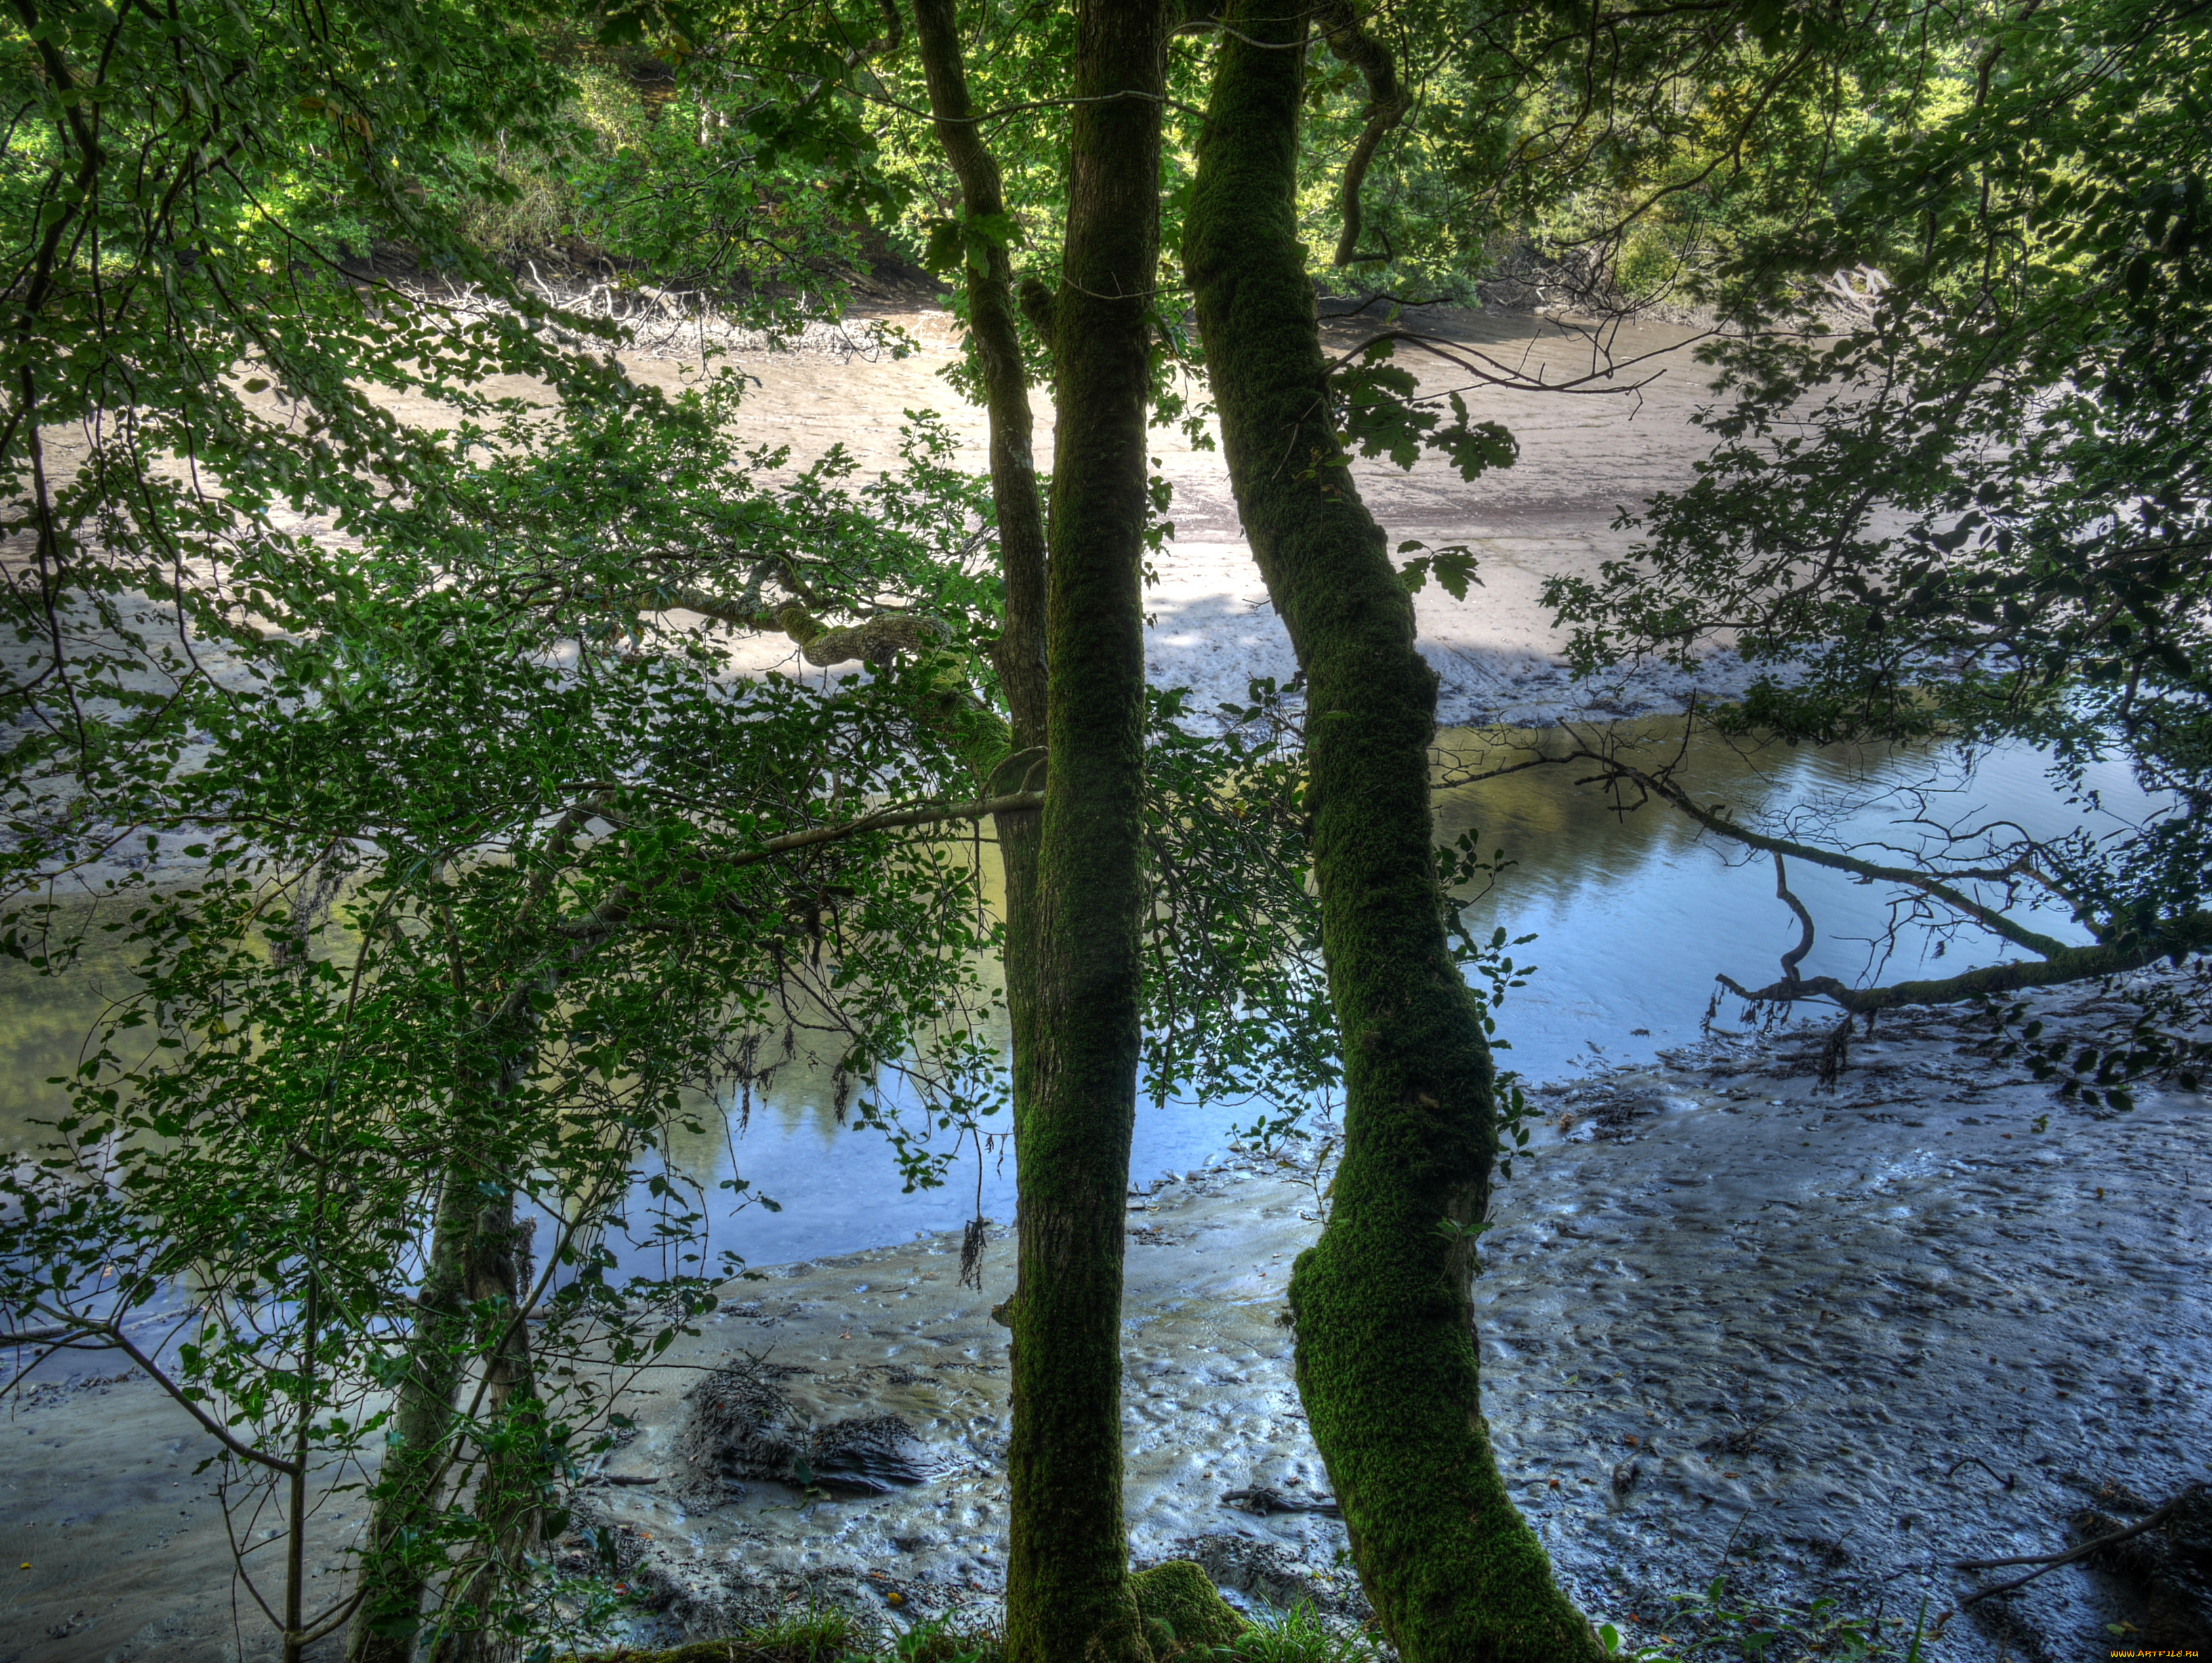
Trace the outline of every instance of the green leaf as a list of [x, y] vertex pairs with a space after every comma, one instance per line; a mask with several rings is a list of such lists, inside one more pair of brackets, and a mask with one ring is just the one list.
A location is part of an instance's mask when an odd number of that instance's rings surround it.
[[963, 263], [963, 244], [961, 223], [949, 219], [930, 222], [922, 264], [927, 270], [940, 275], [955, 270]]

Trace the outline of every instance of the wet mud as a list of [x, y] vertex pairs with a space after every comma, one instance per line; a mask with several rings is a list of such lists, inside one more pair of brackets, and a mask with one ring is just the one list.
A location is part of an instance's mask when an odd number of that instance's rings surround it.
[[[1727, 1575], [1731, 1602], [1837, 1600], [1889, 1626], [1942, 1625], [1931, 1656], [1967, 1663], [2102, 1657], [2114, 1630], [2147, 1621], [2142, 1581], [2103, 1563], [2063, 1567], [2014, 1593], [1960, 1605], [1990, 1578], [1953, 1562], [2063, 1551], [2072, 1516], [2112, 1495], [2166, 1496], [2209, 1476], [2201, 1399], [2212, 1372], [2204, 1271], [2212, 1231], [2212, 1132], [2199, 1097], [2147, 1092], [2133, 1114], [2098, 1120], [1986, 1056], [1960, 1012], [1888, 1018], [1831, 1093], [1817, 1089], [1823, 1029], [1704, 1043], [1648, 1066], [1601, 1071], [1534, 1095], [1547, 1122], [1535, 1153], [1501, 1189], [1477, 1294], [1489, 1414], [1503, 1466], [1584, 1608], [1648, 1643], [1686, 1632], [1677, 1597]], [[645, 1626], [665, 1636], [712, 1633], [732, 1605], [800, 1598], [810, 1576], [839, 1575], [887, 1617], [989, 1603], [1003, 1571], [1004, 1335], [988, 1319], [1002, 1290], [957, 1290], [948, 1240], [781, 1272], [712, 1324], [699, 1364], [747, 1354], [799, 1369], [821, 1418], [895, 1411], [959, 1466], [948, 1478], [889, 1496], [845, 1501], [766, 1484], [696, 1506], [670, 1492], [682, 1397], [672, 1377], [609, 1472], [661, 1481], [594, 1491], [593, 1508], [641, 1544], [635, 1574], [660, 1608]], [[1343, 1526], [1321, 1511], [1253, 1511], [1226, 1499], [1242, 1490], [1318, 1497], [1327, 1482], [1292, 1391], [1280, 1296], [1291, 1259], [1315, 1234], [1313, 1190], [1281, 1168], [1245, 1160], [1170, 1183], [1133, 1211], [1127, 1332], [1128, 1515], [1137, 1560], [1196, 1556], [1235, 1598], [1282, 1605], [1303, 1598], [1351, 1618], [1365, 1608], [1340, 1562]], [[2040, 1001], [2053, 1024], [2097, 1023], [2100, 996], [2075, 992]]]
[[[1825, 1594], [1897, 1627], [1924, 1608], [1944, 1663], [2072, 1663], [2142, 1629], [2154, 1614], [2140, 1565], [2105, 1560], [2063, 1567], [2014, 1593], [1960, 1606], [1993, 1576], [1953, 1562], [2062, 1551], [2085, 1510], [2115, 1518], [2212, 1477], [2203, 1401], [2212, 1378], [2212, 1126], [2199, 1096], [2144, 1090], [2133, 1113], [2097, 1119], [1984, 1053], [1965, 1013], [1902, 1012], [1858, 1043], [1835, 1092], [1816, 1089], [1821, 1028], [1711, 1041], [1537, 1090], [1535, 1150], [1499, 1188], [1477, 1296], [1487, 1412], [1509, 1480], [1584, 1609], [1648, 1642], [1682, 1627], [1674, 1598], [1728, 1575], [1732, 1598], [1802, 1604]], [[993, 1242], [981, 1293], [958, 1284], [958, 1237], [944, 1234], [731, 1284], [724, 1306], [644, 1379], [629, 1405], [639, 1429], [585, 1479], [565, 1557], [579, 1569], [607, 1551], [635, 1596], [637, 1640], [705, 1636], [811, 1599], [856, 1605], [890, 1625], [963, 1606], [988, 1615], [1004, 1576], [1006, 1335], [989, 1312], [1011, 1290], [1011, 1245]], [[1131, 1197], [1125, 1383], [1127, 1520], [1138, 1563], [1191, 1556], [1247, 1605], [1310, 1600], [1350, 1622], [1365, 1611], [1326, 1511], [1250, 1511], [1255, 1490], [1296, 1502], [1328, 1494], [1291, 1378], [1291, 1334], [1279, 1324], [1291, 1261], [1318, 1229], [1313, 1173], [1244, 1155]], [[261, 1657], [267, 1631], [228, 1587], [222, 1524], [196, 1465], [204, 1441], [150, 1387], [131, 1382], [43, 1389], [9, 1406], [1, 1520], [0, 1660]], [[684, 1450], [700, 1381], [733, 1363], [769, 1369], [793, 1443], [872, 1417], [896, 1417], [911, 1464], [937, 1475], [871, 1495], [722, 1473], [706, 1486]], [[2036, 1001], [2060, 1030], [2109, 1022], [2112, 1000], [2078, 988]], [[336, 1570], [351, 1526], [337, 1505], [317, 1535], [313, 1563]]]

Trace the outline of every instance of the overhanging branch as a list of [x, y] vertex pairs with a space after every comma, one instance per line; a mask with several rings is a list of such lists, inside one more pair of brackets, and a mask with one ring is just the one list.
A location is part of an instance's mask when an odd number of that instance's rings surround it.
[[[1632, 781], [1709, 831], [1773, 856], [1777, 859], [1778, 894], [1794, 910], [1807, 934], [1785, 961], [1784, 979], [1754, 990], [1724, 974], [1715, 978], [1723, 988], [1748, 1002], [1779, 1004], [1823, 998], [1856, 1016], [1905, 1005], [1946, 1004], [2125, 973], [2187, 953], [2212, 950], [2212, 912], [2198, 911], [2141, 932], [2112, 932], [2094, 945], [2073, 945], [2026, 927], [1929, 872], [1880, 863], [1743, 827], [1718, 810], [1704, 807], [1665, 774], [1648, 773], [1583, 740], [1565, 754], [1534, 756], [1450, 779], [1455, 786], [1534, 768], [1581, 761], [1598, 763], [1605, 773], [1594, 778]], [[1942, 978], [1856, 989], [1832, 976], [1802, 977], [1796, 968], [1809, 944], [1809, 919], [1788, 888], [1783, 858], [1798, 859], [1869, 881], [1895, 883], [1917, 890], [2007, 941], [2039, 955], [2037, 961], [2014, 961]], [[1983, 876], [2002, 877], [2016, 871], [2037, 877], [2025, 863]]]
[[978, 820], [1002, 813], [1042, 809], [1045, 794], [1041, 791], [1021, 791], [955, 804], [920, 804], [884, 810], [837, 825], [817, 828], [768, 840], [757, 850], [737, 856], [726, 864], [733, 867], [759, 864], [782, 853], [836, 841], [871, 831], [946, 822]]
[[[764, 864], [784, 854], [842, 841], [870, 832], [934, 823], [974, 821], [1004, 813], [1042, 810], [1045, 798], [1042, 791], [1022, 790], [960, 803], [920, 804], [885, 810], [847, 822], [781, 835], [719, 863], [723, 871]], [[556, 933], [580, 941], [598, 941], [630, 920], [640, 896], [625, 886], [614, 898], [587, 913], [554, 926]]]
[[1913, 980], [1873, 988], [1853, 988], [1832, 977], [1822, 976], [1774, 983], [1763, 989], [1747, 989], [1724, 974], [1716, 978], [1723, 986], [1747, 1001], [1777, 1004], [1824, 998], [1852, 1014], [1863, 1015], [1900, 1006], [1959, 1003], [1979, 997], [2061, 985], [2145, 968], [2164, 958], [2212, 947], [2212, 913], [2199, 912], [2130, 943], [2065, 947], [2040, 961], [2013, 961], [1941, 980]]
[[2012, 944], [2047, 958], [2077, 950], [2056, 938], [2028, 929], [1931, 875], [1909, 868], [1888, 866], [1816, 846], [1758, 832], [1735, 823], [1724, 814], [1701, 806], [1680, 786], [1662, 777], [1649, 774], [1613, 756], [1595, 756], [1595, 759], [1663, 799], [1705, 829], [1771, 854], [1795, 858], [1872, 881], [1895, 882], [1920, 890]]
[[803, 605], [788, 604], [771, 612], [728, 602], [703, 590], [681, 586], [665, 592], [665, 604], [743, 629], [783, 633], [799, 646], [807, 662], [822, 667], [854, 660], [881, 663], [902, 652], [917, 653], [943, 638], [946, 631], [936, 620], [913, 613], [889, 612], [850, 626], [833, 627], [823, 624]]

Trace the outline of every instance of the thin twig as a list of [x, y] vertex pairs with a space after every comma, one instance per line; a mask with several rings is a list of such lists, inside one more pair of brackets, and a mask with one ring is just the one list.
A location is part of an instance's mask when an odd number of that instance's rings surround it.
[[1954, 1463], [1947, 1471], [1945, 1476], [1947, 1479], [1953, 1478], [1962, 1466], [1971, 1464], [1978, 1466], [2002, 1488], [2009, 1491], [2017, 1486], [2017, 1474], [2001, 1476], [1978, 1457], [1968, 1455]]

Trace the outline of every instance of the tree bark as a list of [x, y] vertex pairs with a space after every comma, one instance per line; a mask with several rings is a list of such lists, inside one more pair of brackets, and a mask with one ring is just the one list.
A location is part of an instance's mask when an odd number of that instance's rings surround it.
[[1159, 124], [1168, 19], [1161, 0], [1085, 0], [1079, 9], [1067, 233], [1062, 282], [1054, 303], [1056, 426], [1048, 621], [1050, 693], [1035, 975], [1036, 1022], [1026, 1099], [1018, 1098], [1019, 1282], [1007, 1315], [1012, 1335], [1012, 1514], [1006, 1652], [1009, 1663], [1144, 1663], [1151, 1658], [1128, 1584], [1122, 1514], [1120, 1332], [1127, 1178], [1139, 1042], [1143, 657], [1140, 572], [1146, 512], [1149, 319], [1158, 260]]
[[1416, 652], [1411, 602], [1341, 458], [1294, 204], [1307, 12], [1236, 0], [1221, 44], [1183, 248], [1239, 507], [1259, 565], [1307, 677], [1312, 845], [1330, 987], [1346, 1047], [1346, 1144], [1322, 1241], [1297, 1262], [1291, 1286], [1299, 1389], [1350, 1531], [1353, 1558], [1389, 1636], [1407, 1663], [1576, 1663], [1603, 1655], [1588, 1623], [1556, 1587], [1545, 1552], [1508, 1497], [1480, 1411], [1471, 1291], [1474, 1226], [1486, 1213], [1496, 1133], [1492, 1065], [1478, 1008], [1449, 951], [1434, 860], [1428, 750], [1434, 730], [1436, 677]]
[[451, 1577], [442, 1605], [446, 1622], [431, 1652], [430, 1663], [479, 1663], [511, 1654], [512, 1648], [492, 1624], [502, 1594], [521, 1584], [530, 1551], [539, 1544], [557, 1478], [536, 1384], [529, 1332], [522, 1317], [530, 1293], [527, 1262], [515, 1224], [512, 1191], [495, 1200], [487, 1199], [477, 1215], [466, 1264], [477, 1324], [472, 1345], [483, 1369], [473, 1510], [483, 1535]]

